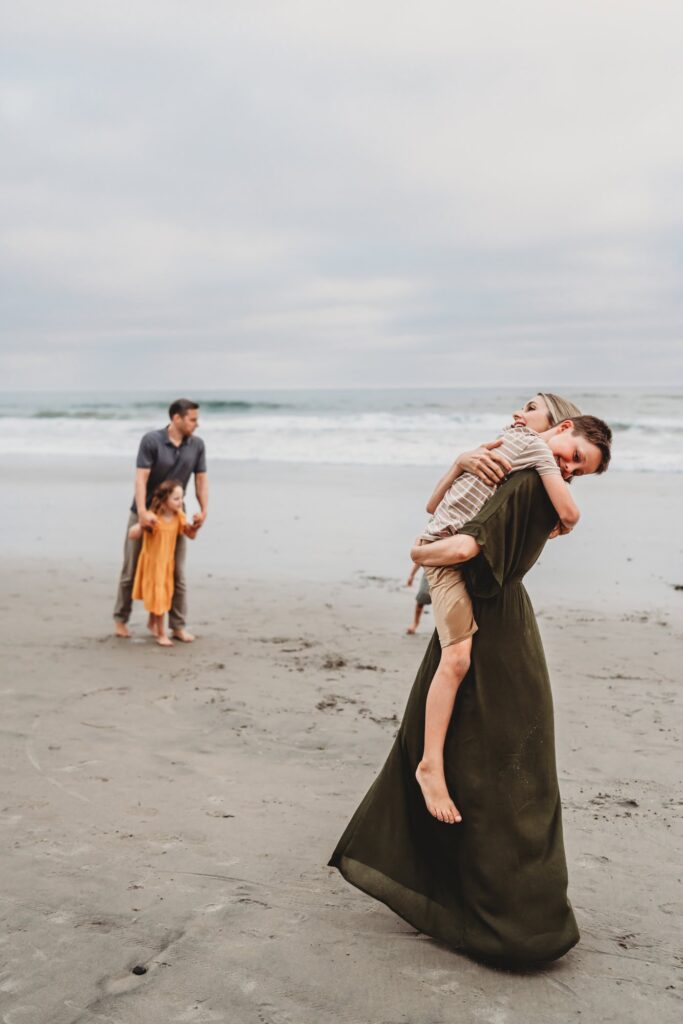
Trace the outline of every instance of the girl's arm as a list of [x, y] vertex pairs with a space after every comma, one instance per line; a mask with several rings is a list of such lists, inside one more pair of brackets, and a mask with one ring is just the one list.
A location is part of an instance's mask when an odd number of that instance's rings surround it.
[[567, 482], [558, 474], [547, 474], [540, 477], [548, 495], [559, 517], [562, 533], [567, 533], [578, 523], [580, 516], [580, 511], [573, 499]]
[[185, 523], [182, 528], [182, 533], [190, 539], [195, 539], [197, 533], [200, 528], [201, 524], [191, 524]]
[[495, 486], [501, 482], [510, 471], [511, 465], [508, 460], [494, 450], [502, 444], [502, 439], [497, 439], [471, 451], [465, 452], [458, 456], [454, 463], [438, 483], [425, 508], [429, 514], [433, 514], [448, 490], [456, 479], [464, 472], [471, 472], [485, 483]]
[[411, 550], [411, 557], [418, 565], [427, 566], [449, 566], [465, 562], [477, 556], [481, 550], [479, 544], [470, 536], [457, 534], [451, 537], [429, 543], [417, 543]]

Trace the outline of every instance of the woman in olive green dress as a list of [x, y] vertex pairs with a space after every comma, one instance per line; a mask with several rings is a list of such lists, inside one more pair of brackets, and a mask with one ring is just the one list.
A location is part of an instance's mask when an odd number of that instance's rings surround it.
[[385, 765], [350, 822], [330, 861], [349, 882], [386, 904], [417, 929], [478, 958], [500, 964], [524, 966], [560, 958], [578, 941], [579, 934], [567, 894], [567, 877], [555, 759], [552, 699], [546, 663], [533, 609], [521, 580], [538, 558], [558, 518], [534, 470], [515, 473], [459, 534], [479, 554], [464, 565], [479, 630], [474, 639], [470, 670], [460, 689], [445, 748], [446, 782], [463, 816], [462, 824], [449, 827], [428, 813], [414, 774], [422, 753], [426, 695], [440, 659], [440, 646], [435, 632], [418, 672], [398, 735]]

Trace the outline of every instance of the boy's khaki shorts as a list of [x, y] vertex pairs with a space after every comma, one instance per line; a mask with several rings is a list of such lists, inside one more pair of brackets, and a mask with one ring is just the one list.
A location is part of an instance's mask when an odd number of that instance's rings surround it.
[[429, 583], [434, 617], [440, 643], [442, 648], [461, 642], [474, 634], [478, 628], [474, 619], [472, 604], [460, 568], [450, 567], [424, 567], [424, 571]]

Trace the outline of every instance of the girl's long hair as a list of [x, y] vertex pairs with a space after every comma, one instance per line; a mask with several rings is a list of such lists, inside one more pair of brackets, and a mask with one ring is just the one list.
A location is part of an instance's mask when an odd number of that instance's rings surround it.
[[175, 488], [180, 487], [184, 492], [184, 488], [181, 482], [177, 480], [164, 480], [155, 490], [151, 502], [150, 508], [153, 513], [157, 513], [161, 511], [163, 507]]

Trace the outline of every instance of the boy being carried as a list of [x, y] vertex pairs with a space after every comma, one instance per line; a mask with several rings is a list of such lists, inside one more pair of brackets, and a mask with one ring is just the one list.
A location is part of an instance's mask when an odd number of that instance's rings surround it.
[[[476, 515], [495, 491], [495, 485], [488, 485], [469, 473], [460, 473], [457, 463], [440, 481], [426, 507], [432, 518], [411, 552], [411, 558], [425, 569], [431, 594], [436, 626], [442, 650], [440, 665], [432, 681], [426, 702], [424, 753], [415, 773], [429, 812], [439, 820], [450, 824], [460, 822], [462, 818], [447, 789], [443, 764], [444, 744], [458, 689], [469, 668], [472, 637], [477, 628], [473, 617], [472, 604], [458, 565], [444, 564], [449, 538]], [[558, 396], [539, 394], [513, 415], [513, 424], [501, 433], [498, 452], [509, 464], [510, 472], [531, 468], [537, 471], [558, 515], [560, 533], [567, 533], [577, 524], [580, 514], [566, 483], [574, 476], [605, 472], [610, 460], [611, 431], [603, 421], [591, 416], [574, 415], [557, 423], [559, 416], [577, 408]]]

